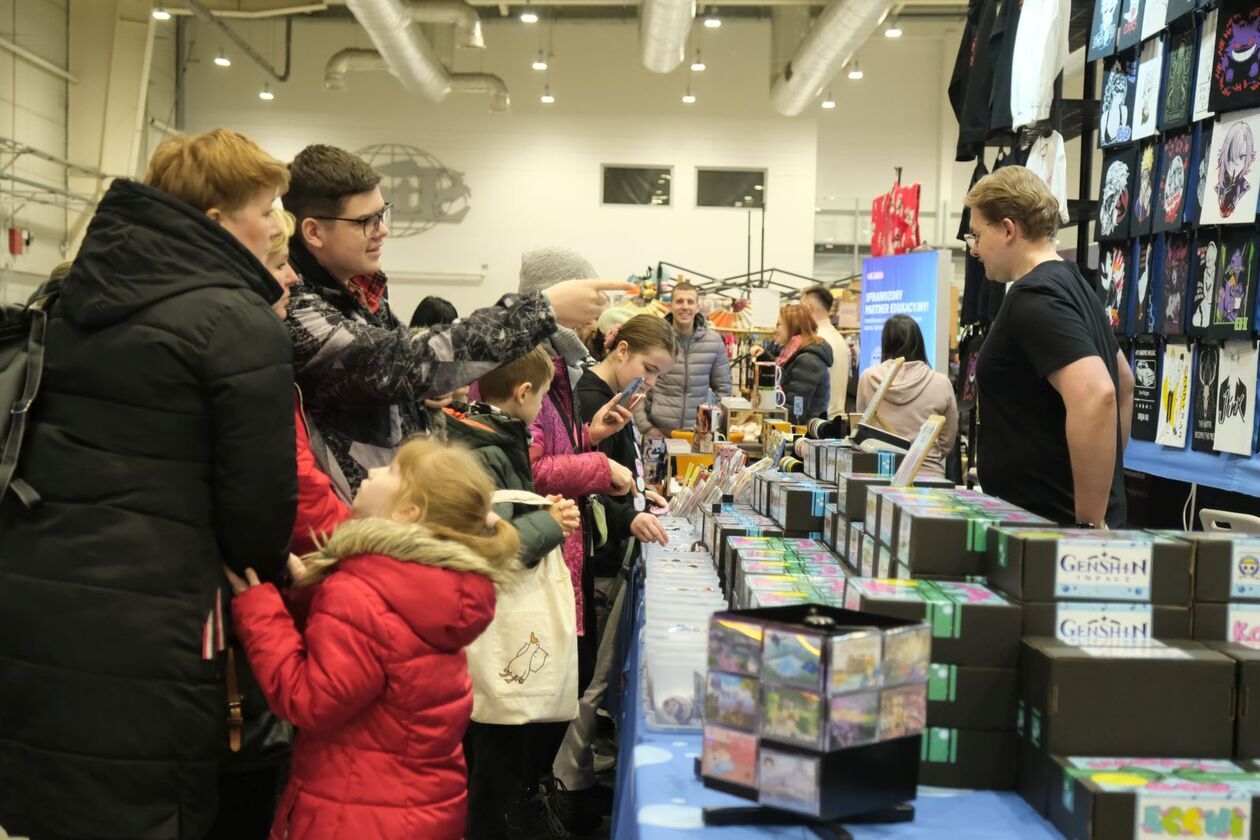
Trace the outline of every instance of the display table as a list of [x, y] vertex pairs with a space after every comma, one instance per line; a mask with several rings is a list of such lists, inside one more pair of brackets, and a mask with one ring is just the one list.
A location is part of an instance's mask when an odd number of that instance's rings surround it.
[[[622, 840], [683, 840], [700, 836], [736, 840], [772, 837], [816, 840], [818, 834], [805, 827], [704, 827], [702, 816], [704, 807], [748, 806], [748, 801], [705, 788], [695, 773], [694, 760], [701, 752], [700, 735], [654, 732], [646, 728], [642, 707], [641, 630], [643, 626], [642, 587], [636, 583], [628, 609], [634, 610], [633, 633], [628, 650], [625, 678], [625, 700], [621, 708], [620, 748], [616, 784], [616, 801], [610, 836]], [[920, 788], [915, 822], [890, 825], [848, 826], [854, 838], [915, 838], [987, 840], [1059, 838], [1060, 834], [1013, 793], [961, 792]]]

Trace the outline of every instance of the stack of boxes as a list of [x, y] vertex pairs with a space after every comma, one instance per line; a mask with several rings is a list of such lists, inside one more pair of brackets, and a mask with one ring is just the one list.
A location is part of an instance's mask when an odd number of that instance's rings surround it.
[[1048, 636], [1083, 644], [1190, 638], [1191, 544], [1140, 531], [1088, 531], [1059, 528], [1031, 529], [1002, 526], [993, 530], [988, 541], [988, 583], [1024, 605], [1024, 637]]
[[932, 634], [931, 663], [929, 668], [928, 701], [920, 776], [922, 784], [970, 788], [1007, 789], [1012, 786], [1016, 769], [1015, 718], [1021, 619], [1019, 607], [982, 584], [940, 581], [854, 578], [849, 583], [845, 605], [848, 609], [926, 622]]
[[821, 542], [801, 538], [735, 536], [726, 538], [723, 544], [730, 561], [726, 575], [729, 586], [724, 591], [728, 599], [737, 609], [809, 603], [822, 603], [837, 606], [842, 605], [848, 576], [843, 567]]

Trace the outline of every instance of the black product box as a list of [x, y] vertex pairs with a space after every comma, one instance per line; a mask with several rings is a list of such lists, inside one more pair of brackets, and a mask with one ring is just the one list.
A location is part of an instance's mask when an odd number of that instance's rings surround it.
[[717, 565], [721, 582], [725, 584], [734, 565], [734, 553], [731, 549], [731, 538], [742, 536], [771, 537], [784, 536], [783, 531], [776, 526], [767, 524], [757, 525], [740, 524], [736, 525], [726, 524], [719, 519], [714, 526], [715, 540], [709, 544], [718, 555]]
[[1190, 638], [1191, 612], [1188, 608], [1123, 602], [1060, 602], [1023, 603], [1023, 635], [1053, 637], [1072, 644], [1103, 644], [1136, 641], [1182, 639]]
[[1240, 760], [1260, 760], [1260, 650], [1250, 646], [1226, 642], [1206, 642], [1205, 646], [1221, 652], [1237, 662], [1237, 698], [1235, 728], [1234, 758]]
[[882, 545], [878, 541], [870, 532], [864, 529], [862, 536], [857, 567], [860, 576], [870, 578], [881, 577], [881, 571], [880, 558], [884, 550]]
[[770, 488], [770, 516], [787, 531], [800, 531], [810, 534], [821, 533], [826, 506], [836, 502], [837, 490], [835, 486], [808, 481], [796, 482], [782, 482]]
[[1228, 657], [1193, 641], [1150, 642], [1146, 645], [1076, 646], [1048, 637], [1025, 638], [1021, 656], [1021, 699], [1027, 703], [1029, 741], [1046, 754], [1229, 758], [1232, 752], [1235, 663]]
[[943, 787], [997, 790], [1009, 790], [1015, 786], [1017, 740], [1014, 731], [969, 730], [932, 726], [922, 734], [923, 740], [919, 773], [919, 784]]
[[870, 473], [842, 472], [837, 475], [836, 485], [838, 490], [837, 501], [840, 513], [851, 522], [864, 522], [866, 513], [866, 500], [867, 490], [871, 487], [882, 487], [891, 485], [892, 476]]
[[1260, 604], [1245, 602], [1233, 603], [1194, 603], [1193, 639], [1206, 641], [1225, 641], [1245, 644], [1260, 643]]
[[820, 479], [822, 475], [823, 453], [825, 449], [839, 445], [839, 441], [809, 438], [802, 438], [800, 460], [802, 461], [804, 475], [814, 479]]
[[1220, 603], [1232, 601], [1255, 602], [1260, 601], [1260, 537], [1254, 536], [1247, 537], [1224, 533], [1183, 532], [1179, 531], [1152, 531], [1158, 536], [1186, 542], [1193, 546], [1194, 601]]
[[847, 522], [845, 550], [840, 557], [856, 575], [860, 573], [862, 543], [865, 533], [861, 521], [845, 521]]
[[771, 489], [779, 483], [794, 481], [795, 477], [790, 473], [774, 471], [763, 471], [755, 474], [753, 485], [753, 508], [762, 515], [769, 515]]
[[1253, 798], [1260, 793], [1260, 776], [1233, 762], [1220, 760], [1119, 757], [1050, 757], [1046, 816], [1068, 840], [1099, 840], [1116, 837], [1203, 837], [1260, 838], [1260, 823], [1247, 821], [1235, 813], [1233, 797], [1252, 798], [1253, 809], [1260, 806]]
[[942, 727], [965, 730], [1012, 731], [1015, 723], [1015, 713], [1018, 688], [1018, 670], [1011, 668], [994, 668], [932, 663], [929, 669], [927, 723], [931, 727]]
[[[951, 481], [941, 478], [926, 477], [916, 480], [910, 488], [874, 487], [867, 488], [864, 506], [864, 524], [868, 532], [874, 534], [886, 545], [895, 550], [899, 518], [900, 498], [907, 495], [917, 496], [916, 490], [952, 490], [956, 487]], [[889, 498], [895, 494], [898, 498]]]
[[1003, 668], [1015, 667], [1018, 662], [1021, 631], [1021, 607], [979, 584], [934, 583], [926, 581], [870, 580], [855, 578], [849, 581], [845, 598], [847, 609], [912, 620], [926, 620], [932, 632], [932, 661], [938, 663]]
[[1046, 602], [1060, 600], [1127, 601], [1186, 607], [1190, 602], [1190, 545], [1138, 531], [1089, 531], [1065, 529], [1032, 529], [1000, 527], [991, 529], [988, 541], [988, 577], [991, 585], [1023, 602]]
[[1051, 525], [1050, 521], [1025, 511], [992, 509], [981, 511], [935, 508], [897, 507], [894, 513], [892, 526], [895, 537], [891, 544], [899, 562], [905, 565], [914, 576], [933, 575], [971, 576], [986, 574], [988, 540], [992, 528], [998, 524]]
[[835, 483], [842, 473], [874, 473], [892, 476], [900, 466], [905, 454], [899, 452], [885, 451], [869, 452], [846, 445], [825, 450], [822, 471], [823, 480]]
[[822, 530], [824, 543], [832, 550], [843, 558], [847, 555], [847, 549], [844, 543], [847, 539], [847, 533], [842, 533], [842, 529], [847, 532], [847, 522], [839, 513], [837, 504], [825, 505], [823, 526]]

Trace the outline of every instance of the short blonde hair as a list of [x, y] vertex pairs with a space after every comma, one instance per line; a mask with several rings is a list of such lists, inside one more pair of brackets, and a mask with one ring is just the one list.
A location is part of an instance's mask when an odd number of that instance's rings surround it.
[[996, 222], [1009, 218], [1018, 225], [1028, 240], [1054, 239], [1058, 233], [1060, 219], [1058, 202], [1044, 181], [1030, 170], [1021, 166], [1009, 166], [1000, 169], [984, 177], [973, 186], [965, 198], [965, 206], [981, 213], [988, 221]]
[[282, 227], [282, 231], [271, 240], [266, 257], [274, 256], [287, 246], [296, 229], [296, 221], [293, 214], [282, 208], [273, 210]]
[[174, 136], [161, 143], [152, 156], [143, 182], [184, 202], [203, 213], [213, 208], [228, 212], [237, 210], [250, 202], [262, 189], [272, 189], [281, 194], [288, 188], [289, 172], [285, 164], [269, 155], [245, 135], [226, 129], [216, 129], [202, 134]]

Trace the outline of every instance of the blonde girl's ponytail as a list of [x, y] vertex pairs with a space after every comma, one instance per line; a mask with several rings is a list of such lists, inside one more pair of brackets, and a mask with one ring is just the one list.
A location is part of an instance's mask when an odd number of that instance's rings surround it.
[[458, 542], [486, 559], [490, 563], [484, 575], [497, 584], [505, 584], [511, 581], [513, 572], [519, 569], [520, 538], [517, 530], [511, 523], [501, 519], [497, 519], [487, 535], [469, 534], [439, 525], [428, 525], [430, 532], [437, 537]]

